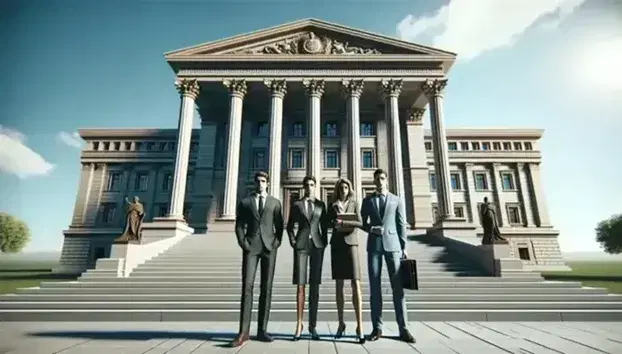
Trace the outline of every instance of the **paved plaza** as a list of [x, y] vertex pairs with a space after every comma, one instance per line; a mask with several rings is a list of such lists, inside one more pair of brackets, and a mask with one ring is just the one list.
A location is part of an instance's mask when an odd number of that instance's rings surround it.
[[[161, 322], [78, 322], [2, 322], [0, 326], [0, 353], [46, 354], [51, 353], [125, 353], [129, 354], [138, 353], [152, 354], [161, 353], [240, 353], [244, 354], [267, 353], [392, 353], [431, 353], [435, 354], [452, 353], [519, 353], [523, 354], [568, 353], [574, 354], [607, 353], [622, 353], [622, 322], [411, 322], [411, 328], [417, 339], [417, 344], [408, 344], [389, 338], [360, 345], [356, 343], [354, 337], [355, 323], [347, 323], [348, 336], [336, 341], [332, 336], [336, 328], [336, 323], [321, 322], [317, 331], [323, 336], [321, 341], [311, 341], [306, 337], [295, 343], [291, 339], [296, 324], [288, 322], [272, 322], [269, 329], [276, 339], [270, 344], [252, 341], [239, 348], [229, 348], [225, 345], [233, 338], [237, 323]], [[385, 336], [396, 336], [396, 325], [388, 322], [385, 326]]]

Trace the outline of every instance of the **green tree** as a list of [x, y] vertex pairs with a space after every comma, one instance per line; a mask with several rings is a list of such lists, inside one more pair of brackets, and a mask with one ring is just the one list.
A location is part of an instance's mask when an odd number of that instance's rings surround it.
[[622, 214], [619, 214], [602, 221], [597, 225], [596, 232], [596, 239], [601, 245], [607, 253], [614, 254], [622, 253]]
[[5, 253], [14, 253], [22, 250], [30, 240], [30, 231], [27, 224], [13, 216], [3, 212], [0, 212], [0, 252]]

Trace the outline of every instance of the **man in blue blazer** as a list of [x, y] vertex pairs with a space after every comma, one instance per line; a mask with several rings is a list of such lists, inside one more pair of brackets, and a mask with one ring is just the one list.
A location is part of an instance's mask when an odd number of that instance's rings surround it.
[[408, 329], [408, 322], [407, 311], [403, 288], [399, 276], [399, 271], [401, 259], [407, 257], [406, 248], [406, 226], [404, 201], [397, 196], [389, 192], [387, 187], [388, 181], [387, 173], [381, 169], [377, 169], [374, 173], [374, 183], [376, 187], [375, 193], [365, 198], [361, 207], [361, 214], [363, 225], [363, 230], [368, 233], [367, 247], [368, 261], [368, 272], [370, 287], [370, 295], [371, 317], [373, 330], [369, 336], [369, 340], [374, 341], [382, 337], [382, 296], [381, 283], [382, 263], [383, 257], [386, 263], [392, 289], [393, 301], [399, 332], [400, 340], [413, 344], [416, 341]]

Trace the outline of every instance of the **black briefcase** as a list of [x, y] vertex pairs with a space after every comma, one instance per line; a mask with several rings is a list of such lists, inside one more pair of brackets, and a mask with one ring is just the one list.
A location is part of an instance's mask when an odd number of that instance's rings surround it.
[[418, 290], [417, 264], [415, 259], [402, 259], [400, 267], [400, 277], [402, 285], [404, 289], [414, 290]]

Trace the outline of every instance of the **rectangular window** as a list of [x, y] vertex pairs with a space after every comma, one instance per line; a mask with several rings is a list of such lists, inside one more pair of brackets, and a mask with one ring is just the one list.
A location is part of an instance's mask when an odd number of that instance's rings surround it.
[[172, 173], [168, 172], [166, 172], [163, 177], [161, 188], [162, 191], [166, 191], [165, 192], [170, 190], [172, 185]]
[[503, 145], [503, 149], [506, 150], [511, 150], [511, 143], [509, 142], [504, 142]]
[[525, 150], [531, 151], [532, 149], [533, 151], [533, 147], [531, 142], [525, 142], [524, 144]]
[[121, 143], [119, 142], [114, 142], [113, 144], [113, 148], [115, 151], [119, 151], [120, 149]]
[[103, 145], [103, 150], [106, 151], [110, 150], [110, 142], [104, 142]]
[[295, 137], [304, 137], [306, 132], [305, 131], [305, 125], [301, 122], [297, 122], [292, 124], [292, 136]]
[[362, 168], [371, 169], [376, 167], [376, 160], [375, 151], [372, 149], [362, 149], [361, 158], [362, 160], [361, 165], [362, 163]]
[[464, 208], [461, 206], [454, 206], [454, 215], [458, 218], [464, 218]]
[[266, 149], [262, 148], [255, 148], [253, 152], [253, 156], [252, 163], [253, 169], [258, 170], [265, 169], [267, 165], [266, 156]]
[[366, 136], [374, 136], [374, 124], [370, 122], [364, 122], [360, 124], [360, 135], [361, 137]]
[[325, 150], [324, 163], [324, 167], [327, 168], [338, 168], [339, 166], [339, 153], [338, 151], [334, 149], [329, 149], [331, 150]]
[[430, 142], [426, 142], [424, 143], [425, 147], [425, 150], [428, 151], [432, 151], [432, 143]]
[[337, 123], [333, 122], [329, 123], [326, 123], [325, 126], [325, 133], [324, 131], [325, 136], [330, 137], [335, 137], [339, 136], [338, 127]]
[[108, 178], [106, 188], [107, 191], [119, 191], [120, 188], [121, 174], [120, 172], [109, 172], [108, 174]]
[[450, 176], [451, 180], [451, 184], [452, 190], [460, 190], [462, 189], [461, 186], [460, 174], [458, 173], [451, 173]]
[[99, 150], [100, 144], [99, 142], [93, 142], [93, 150], [95, 151]]
[[488, 190], [487, 176], [486, 173], [480, 172], [476, 172], [475, 174], [474, 172], [475, 182], [475, 189], [478, 190], [482, 191], [484, 190]]
[[457, 149], [457, 143], [455, 142], [449, 142], [448, 145], [448, 150], [452, 151], [456, 151]]
[[102, 205], [102, 210], [101, 219], [102, 223], [107, 225], [112, 224], [114, 223], [116, 214], [116, 204], [110, 203], [105, 203], [103, 204]]
[[290, 151], [290, 168], [293, 169], [301, 169], [305, 168], [304, 159], [304, 150], [302, 149], [293, 149], [291, 150]]
[[518, 247], [519, 259], [524, 260], [530, 260], [530, 256], [528, 247]]
[[502, 182], [502, 186], [503, 190], [513, 190], [515, 189], [514, 184], [513, 177], [512, 173], [506, 172], [502, 172], [501, 175]]
[[478, 151], [476, 150], [480, 150], [480, 143], [478, 142], [473, 142], [472, 145], [472, 149]]
[[469, 145], [469, 143], [467, 142], [463, 142], [459, 143], [461, 144], [461, 150], [466, 151], [470, 150]]
[[130, 151], [131, 149], [131, 142], [124, 142], [124, 148], [126, 151]]
[[520, 150], [518, 151], [522, 150], [522, 143], [520, 142], [514, 142], [514, 149], [516, 150]]
[[139, 191], [147, 191], [148, 189], [148, 173], [146, 172], [140, 172], [136, 174], [136, 177], [134, 185], [134, 190]]
[[429, 179], [430, 189], [431, 191], [435, 191], [437, 188], [437, 184], [436, 177], [435, 173], [430, 173], [429, 175]]
[[333, 197], [333, 192], [331, 191], [327, 191], [326, 193], [326, 197], [324, 201], [326, 205], [330, 205], [331, 201]]
[[501, 150], [501, 143], [499, 142], [493, 142], [493, 150]]
[[520, 211], [518, 206], [517, 205], [507, 206], [508, 220], [508, 222], [512, 225], [514, 225], [521, 224]]
[[488, 142], [483, 142], [482, 145], [482, 150], [487, 151], [491, 150], [490, 149], [490, 143]]

